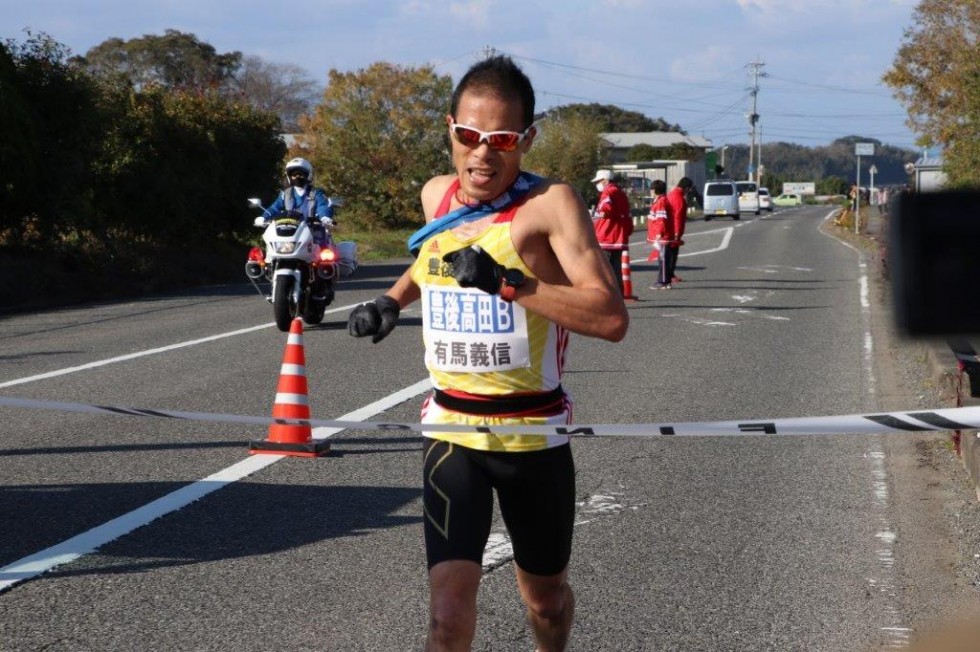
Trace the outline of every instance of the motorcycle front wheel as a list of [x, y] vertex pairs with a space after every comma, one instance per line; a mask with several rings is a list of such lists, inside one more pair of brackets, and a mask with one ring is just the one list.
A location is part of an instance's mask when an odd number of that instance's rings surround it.
[[[316, 285], [310, 290], [308, 300], [302, 312], [302, 316], [304, 321], [309, 324], [320, 324], [323, 320], [327, 306], [331, 304], [334, 298], [334, 294], [333, 281], [323, 280], [318, 280]], [[315, 300], [314, 296], [323, 297]]]
[[282, 276], [276, 281], [273, 303], [274, 315], [277, 326], [281, 331], [286, 332], [290, 330], [291, 323], [297, 314], [297, 306], [292, 300], [292, 292], [295, 279], [290, 276]]
[[302, 316], [304, 321], [308, 324], [320, 324], [324, 317], [326, 307], [326, 303], [318, 302], [317, 303], [313, 303], [305, 309]]

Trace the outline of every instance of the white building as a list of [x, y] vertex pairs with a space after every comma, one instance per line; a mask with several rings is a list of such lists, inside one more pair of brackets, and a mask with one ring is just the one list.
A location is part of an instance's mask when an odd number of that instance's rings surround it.
[[915, 161], [912, 167], [913, 183], [916, 192], [928, 192], [940, 190], [946, 183], [947, 177], [943, 169], [943, 162], [942, 157], [934, 157], [924, 156]]

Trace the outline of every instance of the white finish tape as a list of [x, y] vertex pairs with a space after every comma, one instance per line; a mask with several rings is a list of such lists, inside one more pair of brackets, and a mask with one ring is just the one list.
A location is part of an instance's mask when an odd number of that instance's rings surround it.
[[136, 417], [167, 418], [201, 421], [262, 425], [280, 424], [355, 430], [430, 432], [478, 432], [496, 434], [558, 435], [614, 437], [799, 435], [876, 434], [900, 431], [911, 432], [964, 430], [980, 429], [980, 406], [899, 412], [886, 412], [850, 415], [775, 419], [752, 419], [729, 421], [672, 423], [614, 424], [575, 424], [567, 426], [498, 426], [491, 427], [437, 424], [311, 419], [305, 420], [212, 413], [158, 410], [121, 406], [107, 406], [34, 400], [0, 396], [0, 406]]

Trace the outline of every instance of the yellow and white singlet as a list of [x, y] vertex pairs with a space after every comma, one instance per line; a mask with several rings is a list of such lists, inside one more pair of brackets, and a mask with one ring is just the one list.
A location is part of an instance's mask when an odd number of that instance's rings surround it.
[[[426, 364], [433, 385], [441, 396], [453, 399], [453, 409], [440, 405], [430, 396], [423, 405], [422, 423], [485, 425], [539, 425], [571, 423], [571, 402], [560, 388], [569, 331], [517, 304], [474, 288], [460, 288], [442, 256], [467, 246], [478, 245], [503, 267], [520, 269], [528, 278], [535, 278], [515, 249], [511, 237], [511, 224], [521, 202], [498, 214], [488, 229], [476, 237], [460, 238], [450, 230], [439, 232], [424, 242], [410, 272], [412, 280], [420, 287]], [[479, 450], [512, 452], [540, 450], [568, 443], [567, 435], [500, 435], [477, 433], [437, 433], [426, 433], [426, 436]], [[517, 408], [481, 410], [481, 405], [493, 406], [497, 402]], [[456, 407], [456, 403], [475, 406], [472, 412]]]

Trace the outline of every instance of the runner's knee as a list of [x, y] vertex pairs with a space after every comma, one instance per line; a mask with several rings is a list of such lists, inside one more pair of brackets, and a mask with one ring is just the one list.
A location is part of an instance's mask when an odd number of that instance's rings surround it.
[[524, 596], [525, 603], [530, 611], [540, 618], [547, 619], [554, 619], [560, 617], [564, 612], [572, 594], [571, 586], [566, 581], [558, 584], [537, 585], [533, 583], [525, 587]]

